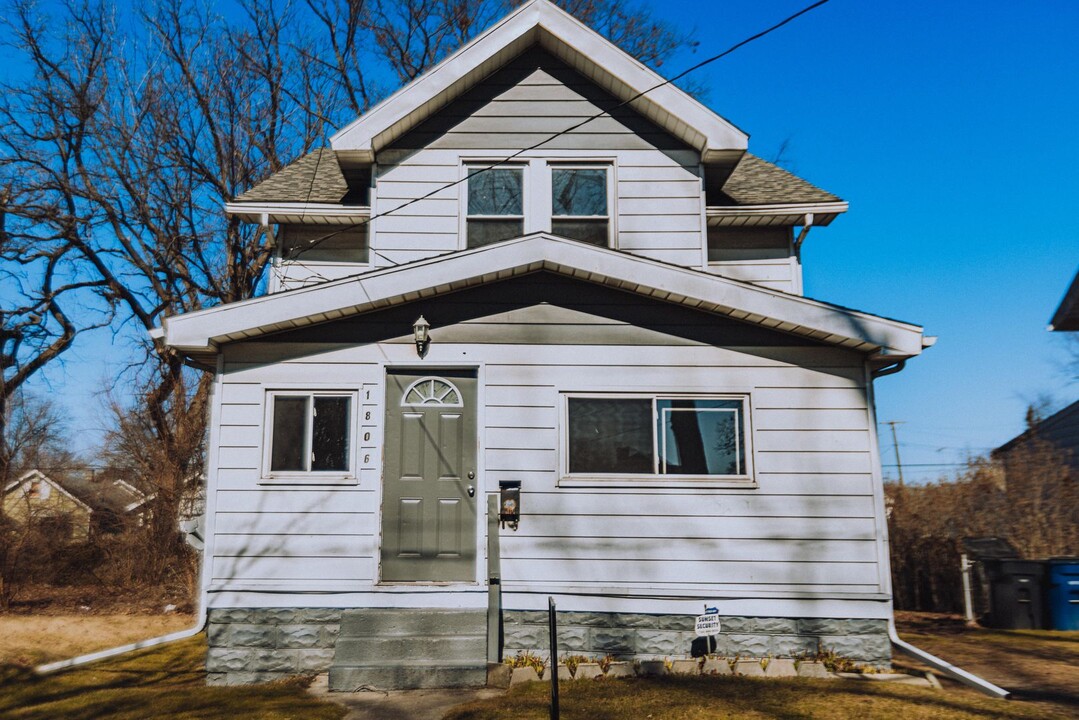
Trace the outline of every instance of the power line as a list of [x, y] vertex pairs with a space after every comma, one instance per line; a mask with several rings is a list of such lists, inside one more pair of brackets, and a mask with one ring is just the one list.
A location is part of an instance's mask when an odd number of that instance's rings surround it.
[[[345, 225], [326, 235], [309, 241], [301, 248], [295, 248], [289, 251], [289, 260], [294, 260], [304, 253], [313, 249], [323, 242], [337, 236], [344, 232], [366, 226], [374, 220], [391, 215], [411, 205], [430, 198], [439, 193], [456, 186], [468, 179], [501, 166], [564, 135], [572, 132], [595, 120], [608, 115], [637, 100], [647, 94], [672, 83], [701, 68], [727, 56], [739, 49], [777, 30], [830, 1], [831, 0], [819, 0], [811, 4], [767, 28], [734, 44], [725, 50], [698, 63], [652, 87], [646, 89], [608, 110], [603, 110], [539, 142], [518, 151], [487, 166], [468, 173], [463, 177], [384, 212], [371, 215], [366, 219]], [[379, 253], [369, 250], [393, 265], [399, 264]], [[314, 185], [313, 177], [305, 205], [309, 204]]]

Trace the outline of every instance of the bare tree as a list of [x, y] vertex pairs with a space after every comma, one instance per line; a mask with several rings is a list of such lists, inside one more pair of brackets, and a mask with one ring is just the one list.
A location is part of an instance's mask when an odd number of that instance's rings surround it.
[[[72, 343], [73, 333], [96, 320], [60, 311], [59, 298], [73, 293], [83, 307], [116, 312], [115, 330], [138, 351], [125, 384], [134, 389], [118, 416], [114, 447], [145, 453], [133, 459], [155, 487], [154, 529], [165, 548], [175, 545], [175, 504], [197, 475], [210, 377], [186, 366], [184, 358], [148, 337], [164, 317], [253, 296], [259, 288], [270, 254], [262, 229], [225, 216], [223, 203], [323, 142], [325, 133], [365, 111], [395, 83], [415, 77], [472, 36], [512, 3], [501, 0], [303, 0], [239, 0], [228, 15], [195, 0], [154, 0], [125, 13], [103, 0], [77, 0], [43, 7], [31, 0], [8, 0], [0, 27], [20, 66], [0, 87], [0, 179], [5, 187], [3, 214], [31, 234], [56, 240], [56, 264], [71, 264], [69, 286], [46, 293], [49, 305], [24, 314], [52, 318], [50, 328], [60, 344], [46, 362]], [[684, 40], [643, 11], [608, 0], [572, 0], [561, 4], [648, 62], [660, 63]], [[151, 561], [150, 577], [162, 573], [163, 563]], [[139, 438], [134, 445], [116, 438]]]
[[[66, 426], [57, 407], [51, 402], [20, 389], [7, 398], [3, 423], [3, 436], [0, 440], [7, 454], [4, 469], [6, 474], [0, 482], [0, 611], [8, 608], [23, 576], [25, 555], [29, 548], [47, 545], [50, 538], [43, 536], [44, 525], [36, 507], [29, 505], [29, 498], [16, 495], [8, 491], [25, 472], [40, 468], [56, 474], [66, 473], [79, 461], [69, 448]], [[53, 511], [48, 519], [61, 519]]]

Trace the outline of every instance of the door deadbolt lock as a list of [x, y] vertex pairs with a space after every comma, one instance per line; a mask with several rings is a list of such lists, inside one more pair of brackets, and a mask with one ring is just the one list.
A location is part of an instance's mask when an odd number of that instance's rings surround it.
[[475, 472], [471, 470], [467, 473], [467, 478], [471, 480], [475, 479]]

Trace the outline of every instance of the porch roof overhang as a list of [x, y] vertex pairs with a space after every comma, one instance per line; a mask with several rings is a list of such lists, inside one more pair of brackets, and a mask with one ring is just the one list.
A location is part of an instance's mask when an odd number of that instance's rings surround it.
[[707, 206], [706, 217], [708, 227], [793, 226], [827, 226], [840, 214], [847, 211], [849, 203], [842, 201], [837, 202], [730, 206]]
[[681, 305], [868, 354], [874, 360], [890, 362], [918, 355], [924, 347], [922, 327], [758, 286], [609, 249], [592, 246], [543, 233], [539, 233], [484, 247], [438, 256], [338, 280], [282, 292], [165, 319], [159, 334], [167, 345], [205, 363], [222, 344], [253, 339], [277, 332], [313, 325], [534, 272], [546, 271]]
[[249, 202], [233, 201], [225, 204], [226, 213], [244, 222], [264, 225], [269, 224], [292, 223], [338, 225], [361, 225], [369, 220], [371, 213], [370, 206], [347, 205], [331, 203], [280, 202]]
[[664, 84], [664, 78], [561, 9], [546, 0], [530, 0], [457, 51], [331, 137], [331, 146], [338, 156], [352, 163], [373, 163], [378, 152], [480, 82], [531, 45], [539, 44], [662, 128], [700, 151], [703, 160], [733, 167], [747, 149], [748, 135], [672, 84]]

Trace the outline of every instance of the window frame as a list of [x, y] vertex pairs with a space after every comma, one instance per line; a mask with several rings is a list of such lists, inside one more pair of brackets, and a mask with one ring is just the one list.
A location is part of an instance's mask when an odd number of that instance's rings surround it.
[[[471, 217], [479, 219], [515, 218], [519, 216], [472, 216], [468, 215], [468, 183], [470, 170], [493, 166], [520, 168], [523, 174], [522, 191], [522, 234], [527, 235], [539, 232], [553, 234], [553, 168], [580, 169], [605, 169], [607, 179], [607, 243], [605, 247], [575, 240], [589, 246], [618, 249], [618, 209], [617, 186], [618, 166], [617, 157], [608, 155], [577, 157], [572, 156], [542, 157], [523, 155], [512, 162], [503, 164], [501, 159], [479, 156], [459, 156], [460, 185], [463, 189], [458, 195], [458, 250], [472, 250], [487, 246], [469, 247], [468, 242], [468, 222]], [[586, 220], [600, 216], [579, 216]], [[568, 218], [575, 216], [557, 216]]]
[[[289, 388], [266, 389], [263, 416], [263, 435], [261, 484], [353, 485], [358, 483], [358, 450], [359, 392], [353, 389], [331, 389]], [[316, 397], [348, 398], [349, 402], [349, 415], [346, 429], [348, 442], [348, 470], [272, 470], [274, 418], [276, 397], [306, 397], [304, 437], [306, 465], [310, 468], [310, 449], [313, 430], [313, 404]]]
[[[546, 165], [547, 185], [549, 189], [550, 200], [548, 209], [550, 234], [556, 234], [553, 229], [555, 220], [606, 220], [607, 228], [607, 243], [602, 246], [578, 240], [574, 241], [597, 247], [614, 248], [614, 196], [614, 162], [586, 161], [548, 161]], [[602, 216], [596, 216], [554, 215], [554, 170], [603, 170], [605, 174], [607, 215]]]
[[[752, 416], [753, 412], [752, 393], [739, 391], [706, 393], [686, 392], [562, 391], [560, 395], [560, 416], [559, 487], [652, 487], [661, 488], [683, 487], [702, 488], [757, 488], [755, 470]], [[663, 461], [658, 454], [661, 442], [658, 430], [657, 402], [664, 400], [724, 400], [741, 402], [741, 441], [745, 457], [743, 473], [739, 475], [691, 475], [667, 474], [655, 471]], [[569, 472], [570, 452], [569, 421], [569, 406], [571, 398], [596, 399], [646, 399], [652, 402], [652, 421], [653, 473], [573, 473]]]
[[[461, 239], [460, 246], [464, 249], [476, 249], [507, 241], [501, 240], [473, 247], [469, 245], [468, 230], [470, 220], [501, 220], [506, 221], [520, 219], [522, 231], [522, 235], [527, 234], [529, 225], [530, 167], [526, 162], [503, 163], [465, 160], [463, 164], [464, 191], [461, 198]], [[471, 215], [468, 211], [469, 203], [470, 181], [474, 170], [478, 171], [491, 170], [518, 170], [521, 174], [521, 215]]]

